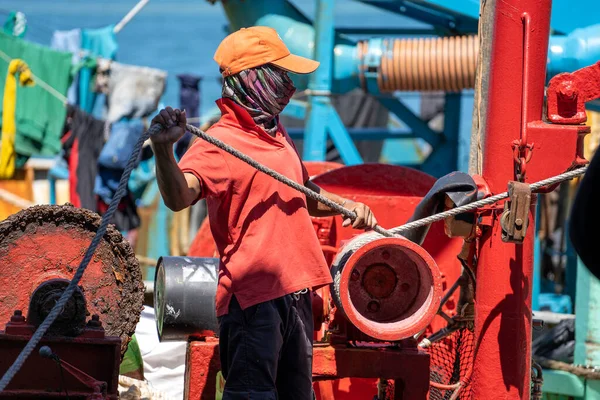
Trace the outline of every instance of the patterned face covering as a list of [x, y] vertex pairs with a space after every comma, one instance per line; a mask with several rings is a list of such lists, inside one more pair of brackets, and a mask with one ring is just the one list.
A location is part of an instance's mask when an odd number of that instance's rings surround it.
[[295, 91], [294, 86], [286, 71], [271, 65], [264, 65], [259, 67], [248, 69], [224, 78], [222, 97], [231, 99], [248, 111], [257, 125], [263, 126], [267, 132], [274, 134], [277, 129], [276, 118], [289, 102]]

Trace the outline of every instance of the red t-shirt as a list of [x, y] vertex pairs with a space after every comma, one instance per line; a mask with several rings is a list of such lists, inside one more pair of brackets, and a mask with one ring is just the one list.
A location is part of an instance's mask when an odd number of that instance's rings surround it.
[[[270, 177], [204, 140], [196, 140], [178, 164], [180, 169], [197, 177], [201, 185], [201, 197], [206, 197], [210, 227], [221, 259], [216, 300], [218, 317], [227, 314], [231, 295], [235, 295], [242, 309], [307, 288], [317, 288], [331, 283], [332, 279], [307, 210], [305, 195]], [[216, 101], [222, 113], [221, 119], [206, 132], [228, 144], [262, 164], [301, 184], [308, 180], [308, 174], [291, 139], [280, 124], [274, 138], [255, 124], [248, 112], [227, 98]]]

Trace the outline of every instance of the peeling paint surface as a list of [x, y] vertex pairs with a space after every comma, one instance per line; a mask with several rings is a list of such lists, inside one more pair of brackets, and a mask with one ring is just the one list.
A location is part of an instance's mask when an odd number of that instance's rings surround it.
[[[3, 289], [0, 293], [0, 330], [17, 308], [26, 315], [31, 294], [42, 282], [55, 278], [71, 279], [78, 267], [100, 223], [100, 218], [97, 214], [70, 206], [36, 206], [20, 212], [0, 222], [0, 285]], [[110, 227], [87, 268], [79, 285], [85, 297], [89, 314], [98, 314], [108, 334], [121, 337], [124, 351], [139, 319], [142, 307], [144, 289], [139, 265], [130, 246], [114, 228]]]

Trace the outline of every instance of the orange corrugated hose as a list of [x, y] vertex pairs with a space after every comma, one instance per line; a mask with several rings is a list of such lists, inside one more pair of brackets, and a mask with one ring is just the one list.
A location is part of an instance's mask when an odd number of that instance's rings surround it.
[[[384, 40], [384, 48], [380, 63], [377, 80], [380, 92], [407, 91], [434, 91], [457, 92], [461, 90], [474, 87], [477, 57], [479, 48], [479, 42], [476, 35], [449, 37], [392, 39]], [[359, 43], [358, 54], [361, 58], [368, 53], [368, 41]], [[365, 86], [364, 71], [361, 71], [361, 85]]]

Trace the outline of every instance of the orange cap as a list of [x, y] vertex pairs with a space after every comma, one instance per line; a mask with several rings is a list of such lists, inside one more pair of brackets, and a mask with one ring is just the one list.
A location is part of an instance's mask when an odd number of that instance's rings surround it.
[[246, 69], [252, 68], [267, 64], [272, 64], [284, 70], [299, 74], [308, 74], [314, 72], [319, 67], [319, 62], [291, 54], [288, 49], [275, 30], [269, 27], [255, 26], [256, 27], [243, 28], [227, 36], [221, 43], [215, 53], [214, 59], [223, 71], [222, 73], [224, 77], [238, 73]]

